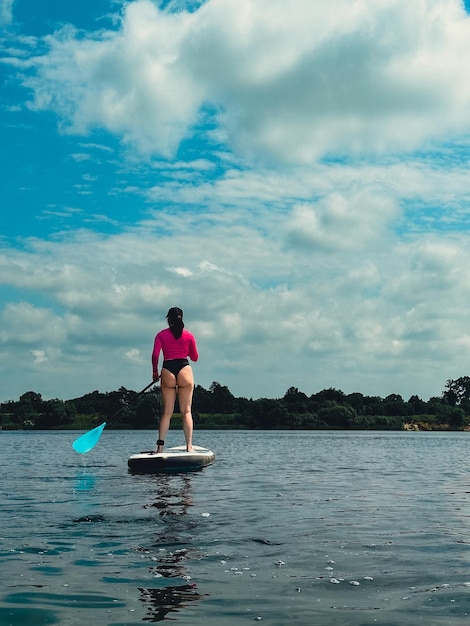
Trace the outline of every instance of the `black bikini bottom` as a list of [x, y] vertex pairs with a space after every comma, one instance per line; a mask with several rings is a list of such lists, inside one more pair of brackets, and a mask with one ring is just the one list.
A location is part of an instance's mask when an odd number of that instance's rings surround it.
[[170, 371], [176, 378], [178, 374], [184, 367], [189, 365], [189, 362], [187, 358], [182, 358], [178, 359], [164, 360], [162, 367]]

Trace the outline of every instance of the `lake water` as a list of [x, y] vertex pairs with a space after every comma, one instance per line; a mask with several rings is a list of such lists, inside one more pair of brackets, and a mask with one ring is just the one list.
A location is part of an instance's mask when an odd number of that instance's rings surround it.
[[[161, 476], [131, 475], [127, 470], [127, 456], [152, 447], [156, 433], [105, 431], [98, 445], [86, 456], [77, 455], [70, 447], [78, 432], [0, 432], [0, 558], [0, 625], [61, 625], [128, 626], [170, 620], [181, 625], [237, 626], [257, 621], [270, 626], [298, 625], [399, 626], [464, 625], [470, 618], [470, 518], [469, 433], [361, 432], [198, 432], [194, 442], [216, 451], [216, 463], [195, 474]], [[181, 433], [170, 431], [167, 445], [183, 444]]]

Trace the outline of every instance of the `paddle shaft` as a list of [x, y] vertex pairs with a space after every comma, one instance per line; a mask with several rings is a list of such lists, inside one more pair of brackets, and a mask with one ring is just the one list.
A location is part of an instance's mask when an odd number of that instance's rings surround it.
[[156, 384], [156, 381], [153, 381], [149, 384], [137, 394], [134, 398], [122, 407], [109, 418], [109, 420], [111, 420], [121, 413], [124, 410], [128, 407], [134, 402], [151, 387]]

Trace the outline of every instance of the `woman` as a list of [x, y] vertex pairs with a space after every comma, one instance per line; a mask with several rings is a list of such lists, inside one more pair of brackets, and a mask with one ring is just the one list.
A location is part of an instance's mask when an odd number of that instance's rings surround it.
[[[179, 307], [172, 307], [167, 314], [168, 328], [161, 331], [156, 335], [152, 354], [153, 378], [155, 382], [161, 379], [161, 389], [163, 404], [163, 410], [159, 423], [159, 437], [157, 444], [156, 453], [162, 453], [177, 395], [181, 412], [183, 417], [183, 428], [188, 452], [193, 450], [192, 444], [193, 422], [191, 408], [194, 385], [193, 373], [187, 357], [196, 362], [199, 358], [194, 334], [184, 329], [183, 312]], [[160, 375], [158, 368], [159, 355], [162, 350], [164, 359]]]

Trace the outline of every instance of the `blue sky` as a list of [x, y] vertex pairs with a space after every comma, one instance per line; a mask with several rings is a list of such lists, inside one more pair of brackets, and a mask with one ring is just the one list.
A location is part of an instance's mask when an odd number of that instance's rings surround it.
[[186, 324], [197, 336], [201, 358], [195, 369], [197, 383], [207, 387], [215, 380], [246, 397], [281, 397], [291, 385], [309, 394], [330, 387], [370, 395], [439, 396], [447, 379], [469, 374], [469, 234], [470, 22], [465, 5], [457, 0], [425, 0], [416, 4], [401, 0], [293, 0], [288, 11], [283, 0], [132, 1], [84, 0], [77, 3], [0, 0], [1, 53], [0, 76], [2, 207], [0, 218], [0, 401], [14, 399], [29, 390], [64, 400], [96, 389], [143, 388], [150, 380], [150, 353], [155, 332], [164, 326], [167, 308], [177, 305], [185, 310]]

